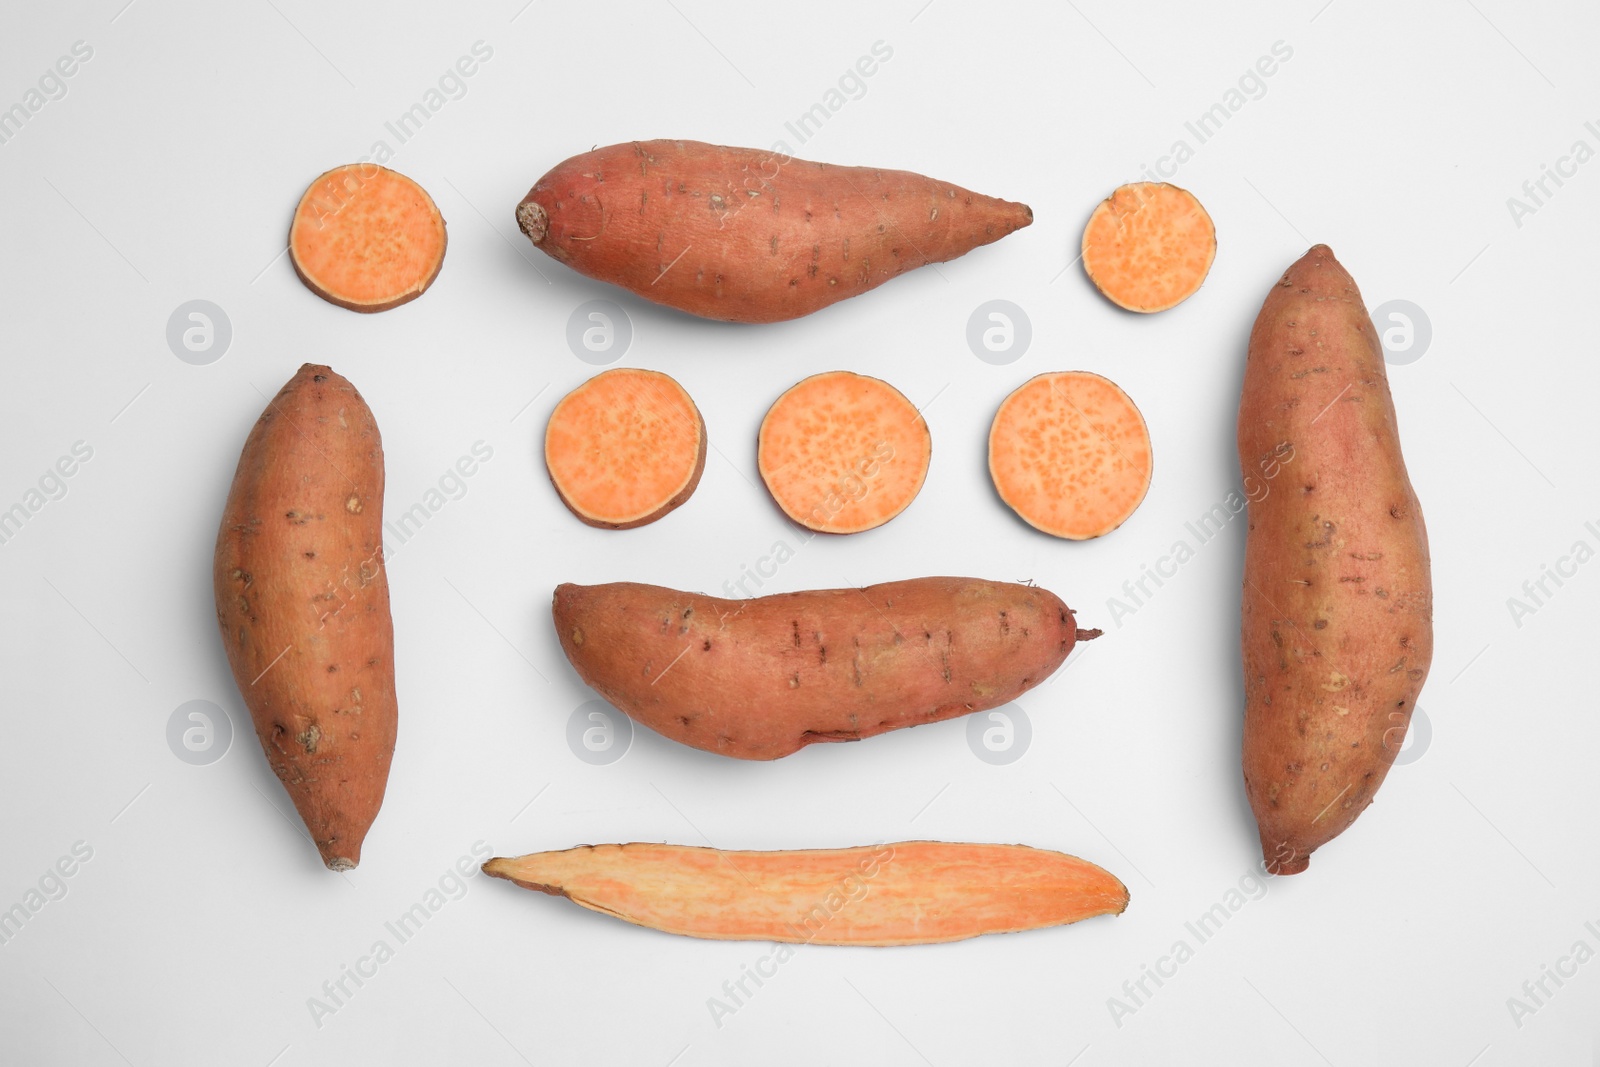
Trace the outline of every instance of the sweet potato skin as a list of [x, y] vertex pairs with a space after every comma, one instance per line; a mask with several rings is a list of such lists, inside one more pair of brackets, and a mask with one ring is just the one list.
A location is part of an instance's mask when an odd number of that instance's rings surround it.
[[272, 770], [283, 783], [329, 869], [348, 870], [359, 864], [362, 842], [382, 803], [396, 739], [397, 719], [390, 602], [381, 544], [384, 479], [382, 443], [373, 415], [352, 384], [327, 367], [307, 364], [278, 392], [249, 433], [225, 507], [214, 556], [214, 587], [219, 628], [233, 674]]
[[675, 741], [741, 759], [772, 760], [819, 742], [848, 741], [1000, 706], [1047, 679], [1069, 655], [1076, 641], [1100, 634], [1077, 629], [1072, 610], [1042, 587], [937, 576], [857, 589], [814, 590], [743, 600], [729, 600], [642, 584], [560, 585], [554, 593], [553, 617], [562, 648], [582, 679], [628, 716]]
[[645, 843], [589, 846], [512, 858], [495, 857], [482, 866], [486, 873], [664, 933], [720, 940], [757, 940], [791, 944], [886, 946], [943, 943], [984, 935], [1062, 925], [1125, 910], [1130, 895], [1114, 875], [1085, 860], [1057, 852], [1016, 845], [915, 841], [842, 849], [757, 852]]
[[537, 247], [581, 274], [621, 286], [646, 299], [702, 317], [741, 323], [765, 323], [797, 318], [873, 288], [910, 269], [952, 259], [1032, 223], [1031, 209], [909, 172], [808, 162], [765, 151], [676, 140], [656, 140], [608, 146], [565, 160], [541, 178], [517, 206], [518, 225]]
[[1399, 749], [1432, 658], [1432, 601], [1430, 563], [1423, 517], [1405, 467], [1381, 347], [1356, 284], [1325, 245], [1315, 246], [1288, 270], [1267, 298], [1252, 331], [1238, 422], [1239, 455], [1246, 476], [1254, 476], [1274, 451], [1290, 445], [1295, 461], [1249, 509], [1243, 589], [1241, 642], [1245, 688], [1243, 771], [1268, 868], [1283, 875], [1305, 870], [1311, 852], [1344, 831], [1371, 802]]

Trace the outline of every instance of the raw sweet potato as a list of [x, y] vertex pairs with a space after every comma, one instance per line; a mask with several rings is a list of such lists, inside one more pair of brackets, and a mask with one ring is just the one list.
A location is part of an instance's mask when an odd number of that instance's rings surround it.
[[415, 299], [431, 285], [441, 268], [447, 244], [445, 221], [429, 195], [412, 179], [371, 162], [340, 166], [317, 177], [303, 194], [292, 221], [288, 245], [294, 270], [306, 286], [327, 301], [357, 312], [382, 312]]
[[1121, 881], [1097, 865], [1062, 853], [1015, 845], [917, 841], [842, 849], [759, 852], [654, 844], [599, 845], [487, 861], [484, 872], [650, 929], [699, 938], [803, 944], [890, 946], [950, 942], [982, 935], [1057, 926], [1125, 910], [1130, 895]]
[[818, 533], [856, 533], [883, 525], [907, 508], [923, 486], [931, 457], [931, 436], [920, 413], [903, 394], [884, 381], [846, 371], [834, 371], [810, 376], [784, 392], [768, 411], [758, 433], [758, 468], [765, 485], [782, 510], [795, 522]]
[[1267, 297], [1251, 334], [1238, 423], [1238, 452], [1247, 479], [1292, 448], [1294, 474], [1271, 483], [1269, 493], [1249, 504], [1243, 589], [1241, 642], [1245, 688], [1243, 774], [1269, 868], [1283, 875], [1305, 870], [1312, 851], [1347, 829], [1372, 800], [1400, 748], [1432, 657], [1432, 598], [1429, 555], [1422, 513], [1406, 472], [1381, 347], [1356, 285], [1326, 245], [1317, 245], [1291, 266]]
[[1142, 414], [1123, 390], [1108, 379], [1087, 370], [1039, 374], [1011, 393], [1001, 405], [991, 425], [988, 452], [991, 477], [1000, 499], [1034, 528], [1061, 538], [1080, 540], [1101, 536], [1121, 526], [1142, 503], [1150, 484], [1153, 469], [1150, 437]]
[[583, 680], [629, 717], [676, 741], [736, 758], [770, 761], [817, 742], [852, 741], [894, 729], [946, 719], [1003, 705], [1052, 675], [1077, 642], [1101, 634], [1077, 628], [1071, 609], [1043, 588], [966, 578], [933, 577], [852, 589], [814, 590], [735, 601], [631, 582], [592, 586], [563, 584], [554, 591], [553, 616], [563, 650]]
[[537, 247], [581, 274], [620, 286], [648, 300], [707, 318], [744, 323], [767, 323], [800, 317], [875, 287], [910, 269], [955, 258], [1032, 223], [1031, 209], [908, 172], [807, 162], [775, 153], [674, 139], [612, 145], [569, 158], [542, 177], [516, 207], [517, 224]]
[[389, 593], [382, 551], [384, 468], [380, 433], [371, 412], [352, 384], [327, 367], [305, 364], [268, 405], [247, 437], [223, 514], [214, 557], [214, 588], [218, 623], [230, 666], [272, 770], [283, 783], [328, 868], [342, 872], [358, 865], [363, 841], [382, 803], [396, 739], [397, 717]]
[[1199, 290], [1214, 260], [1217, 247], [1214, 223], [1191, 192], [1171, 184], [1143, 182], [1120, 186], [1092, 214], [1082, 239], [1082, 260], [1086, 273], [1105, 297], [1124, 309], [1145, 313], [1167, 310]]
[[700, 412], [685, 390], [671, 376], [648, 370], [619, 367], [596, 375], [562, 399], [551, 414], [545, 437], [546, 468], [561, 500], [583, 523], [613, 529], [633, 528], [653, 522], [687, 501], [698, 485], [705, 465], [707, 438]]

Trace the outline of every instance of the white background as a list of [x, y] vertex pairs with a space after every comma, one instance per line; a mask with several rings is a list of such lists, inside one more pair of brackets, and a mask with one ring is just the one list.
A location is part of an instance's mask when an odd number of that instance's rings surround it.
[[[94, 455], [1, 551], [0, 909], [18, 902], [81, 840], [94, 854], [0, 951], [0, 1059], [9, 1064], [503, 1064], [964, 1063], [1589, 1064], [1600, 1054], [1600, 962], [1589, 962], [1517, 1021], [1507, 1002], [1600, 926], [1593, 664], [1600, 564], [1590, 563], [1518, 621], [1506, 604], [1581, 539], [1599, 548], [1593, 339], [1600, 162], [1589, 162], [1517, 225], [1506, 203], [1600, 119], [1593, 5], [1349, 0], [1230, 4], [821, 3], [781, 8], [713, 0], [455, 5], [106, 2], [8, 6], [0, 36], [0, 107], [9, 107], [80, 39], [94, 54], [0, 151], [1, 508], [16, 503], [77, 440]], [[1420, 360], [1390, 369], [1406, 453], [1432, 536], [1438, 653], [1420, 703], [1432, 730], [1352, 830], [1244, 906], [1203, 946], [1185, 928], [1255, 870], [1257, 841], [1241, 785], [1237, 613], [1243, 526], [1235, 522], [1117, 627], [1107, 603], [1238, 483], [1233, 427], [1247, 332], [1272, 281], [1314, 241], [1329, 242], [1373, 306], [1403, 298], [1425, 309], [1434, 337]], [[567, 721], [590, 695], [562, 658], [547, 613], [554, 584], [631, 579], [717, 592], [781, 540], [798, 549], [762, 592], [951, 573], [1040, 582], [1109, 632], [1022, 702], [1032, 745], [1006, 767], [979, 761], [959, 720], [756, 765], [719, 759], [640, 731], [622, 760], [592, 767], [568, 749]], [[328, 362], [358, 385], [383, 427], [391, 519], [418, 501], [479, 440], [494, 457], [390, 559], [402, 718], [388, 797], [354, 874], [324, 871], [252, 736], [216, 636], [209, 576], [216, 525], [243, 438], [268, 397], [305, 361]], [[541, 172], [590, 146], [652, 136], [790, 149], [801, 157], [911, 169], [1033, 205], [1031, 229], [796, 323], [736, 328], [671, 314], [565, 271], [516, 233], [511, 209]], [[672, 939], [477, 876], [319, 1027], [307, 1005], [477, 843], [501, 855], [623, 839], [771, 849], [911, 839], [1020, 841], [1082, 855], [1120, 874], [1133, 894], [1127, 914], [1057, 930], [906, 950], [805, 948], [718, 1027], [707, 1003], [771, 946]], [[671, 372], [700, 404], [714, 448], [696, 496], [662, 522], [623, 534], [581, 527], [553, 496], [536, 451], [550, 407], [593, 371], [564, 341], [572, 309], [598, 296], [621, 303], [635, 331], [622, 363]], [[936, 447], [926, 489], [905, 514], [873, 533], [801, 543], [754, 480], [754, 432], [769, 402], [801, 376], [841, 366], [888, 379], [926, 410]], [[1135, 518], [1094, 544], [1035, 534], [998, 504], [984, 472], [985, 429], [1001, 397], [1032, 374], [1071, 367], [1110, 375], [1140, 404], [1153, 434], [1156, 480]], [[293, 204], [313, 174], [369, 153], [380, 138], [446, 214], [451, 242], [442, 275], [420, 301], [363, 317], [316, 299], [280, 256]], [[1152, 164], [1278, 40], [1294, 54], [1176, 175], [1214, 215], [1221, 247], [1206, 287], [1175, 311], [1135, 318], [1097, 297], [1072, 257], [1096, 201]], [[217, 302], [232, 322], [232, 346], [206, 367], [180, 362], [164, 337], [169, 314], [196, 297]], [[165, 739], [173, 709], [198, 698], [229, 709], [234, 743], [209, 766], [180, 762]], [[1006, 367], [975, 359], [964, 334], [973, 309], [998, 297], [1027, 310], [1032, 347]], [[480, 40], [493, 55], [406, 145], [384, 130]], [[784, 130], [880, 40], [894, 53], [804, 146]], [[1118, 1025], [1107, 1003], [1183, 937], [1195, 954]]]

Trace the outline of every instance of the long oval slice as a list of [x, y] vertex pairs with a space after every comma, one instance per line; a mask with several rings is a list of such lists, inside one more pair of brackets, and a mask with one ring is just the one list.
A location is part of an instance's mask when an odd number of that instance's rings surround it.
[[1123, 185], [1098, 205], [1087, 224], [1082, 241], [1082, 259], [1085, 271], [1103, 295], [1123, 309], [1149, 314], [1170, 308], [1197, 292], [1210, 270], [1217, 248], [1214, 223], [1191, 192], [1171, 184], [1142, 182]]
[[649, 370], [618, 368], [596, 375], [563, 398], [551, 414], [545, 437], [545, 461], [551, 480], [564, 504], [582, 521], [593, 526], [615, 529], [633, 528], [655, 521], [684, 503], [695, 491], [704, 469], [707, 439], [703, 418], [687, 392], [670, 376]]
[[1039, 374], [1009, 395], [997, 411], [989, 436], [989, 470], [1001, 499], [1031, 526], [1058, 537], [1079, 540], [1101, 536], [1117, 528], [1139, 507], [1149, 487], [1153, 470], [1150, 439], [1143, 416], [1120, 386], [1087, 370]]
[[770, 408], [759, 430], [758, 465], [762, 478], [781, 509], [795, 522], [818, 533], [856, 533], [883, 525], [906, 509], [923, 486], [931, 458], [931, 436], [919, 412], [904, 395], [884, 381], [846, 371], [835, 371], [809, 376], [785, 392]]
[[717, 940], [755, 940], [794, 944], [889, 946], [950, 942], [982, 935], [1057, 926], [1125, 910], [1130, 895], [1121, 881], [1098, 866], [1066, 854], [1019, 845], [951, 843], [918, 841], [841, 849], [757, 852], [658, 844], [610, 844], [488, 860], [482, 870], [530, 889], [568, 898], [586, 908], [667, 933]]
[[430, 286], [440, 270], [447, 244], [444, 219], [427, 192], [410, 178], [373, 163], [357, 163], [329, 170], [310, 184], [296, 208], [289, 236], [289, 252], [295, 271], [307, 287], [327, 301], [357, 312], [382, 312], [413, 300]]

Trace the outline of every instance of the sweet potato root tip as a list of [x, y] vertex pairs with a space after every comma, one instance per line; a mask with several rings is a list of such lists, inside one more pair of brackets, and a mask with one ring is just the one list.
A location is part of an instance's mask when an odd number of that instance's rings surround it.
[[885, 524], [910, 506], [924, 483], [931, 458], [931, 437], [924, 419], [906, 397], [884, 381], [844, 371], [813, 375], [790, 388], [769, 408], [758, 433], [758, 469], [772, 497], [793, 521], [812, 531], [839, 534], [860, 532]]
[[516, 216], [519, 227], [534, 245], [538, 245], [543, 241], [548, 230], [548, 217], [543, 207], [533, 201], [522, 201], [517, 207]]
[[793, 944], [888, 946], [943, 943], [984, 935], [1064, 925], [1125, 910], [1130, 896], [1122, 882], [1095, 864], [1062, 853], [1015, 845], [915, 841], [844, 849], [756, 852], [642, 843], [594, 846], [490, 860], [484, 872], [644, 927], [678, 935], [721, 940], [759, 940]]
[[361, 313], [389, 310], [416, 298], [432, 284], [442, 265], [447, 243], [445, 221], [429, 195], [410, 178], [370, 162], [334, 168], [312, 182], [297, 205], [289, 236], [290, 259], [305, 286], [329, 302]]
[[1237, 427], [1241, 473], [1266, 491], [1250, 496], [1240, 628], [1245, 698], [1242, 765], [1267, 867], [1284, 875], [1306, 870], [1312, 852], [1348, 829], [1375, 797], [1402, 743], [1433, 657], [1432, 590], [1426, 528], [1403, 458], [1381, 345], [1355, 282], [1325, 245], [1313, 246], [1269, 291], [1251, 334]]
[[545, 439], [546, 468], [562, 502], [584, 523], [602, 528], [627, 529], [653, 522], [687, 501], [697, 487], [705, 466], [707, 439], [702, 416], [685, 390], [669, 376], [648, 370], [618, 368], [598, 374], [564, 397], [550, 416]]
[[362, 843], [382, 804], [395, 743], [397, 720], [389, 594], [382, 553], [384, 471], [381, 439], [373, 415], [353, 385], [327, 367], [307, 364], [269, 402], [245, 442], [217, 534], [213, 577], [217, 620], [229, 664], [271, 768], [286, 789], [327, 867], [338, 872], [355, 868], [360, 861]]
[[875, 168], [830, 166], [762, 151], [675, 140], [655, 140], [602, 147], [566, 160], [541, 177], [517, 207], [518, 224], [540, 250], [584, 275], [625, 288], [650, 301], [706, 318], [743, 323], [767, 323], [797, 318], [878, 286], [909, 269], [958, 257], [1032, 223], [1028, 206], [995, 199], [913, 173]]
[[1087, 275], [1106, 298], [1123, 309], [1144, 313], [1167, 310], [1199, 290], [1214, 260], [1217, 245], [1214, 223], [1192, 193], [1171, 184], [1142, 182], [1121, 186], [1097, 207], [1086, 226], [1082, 241], [1082, 261]]
[[1009, 395], [999, 408], [989, 434], [989, 466], [994, 485], [1002, 501], [1033, 527], [1058, 537], [1079, 540], [1101, 536], [1117, 528], [1135, 512], [1148, 491], [1153, 469], [1150, 439], [1143, 417], [1131, 399], [1113, 382], [1092, 372], [1072, 371], [1037, 375]]
[[630, 718], [679, 743], [736, 758], [771, 761], [812, 744], [861, 738], [1001, 706], [1048, 679], [1071, 654], [1078, 632], [1072, 613], [1058, 597], [1043, 588], [967, 578], [935, 577], [850, 589], [815, 590], [742, 600], [730, 600], [634, 583], [587, 586], [564, 584], [555, 589], [551, 613], [563, 651], [583, 681]]

